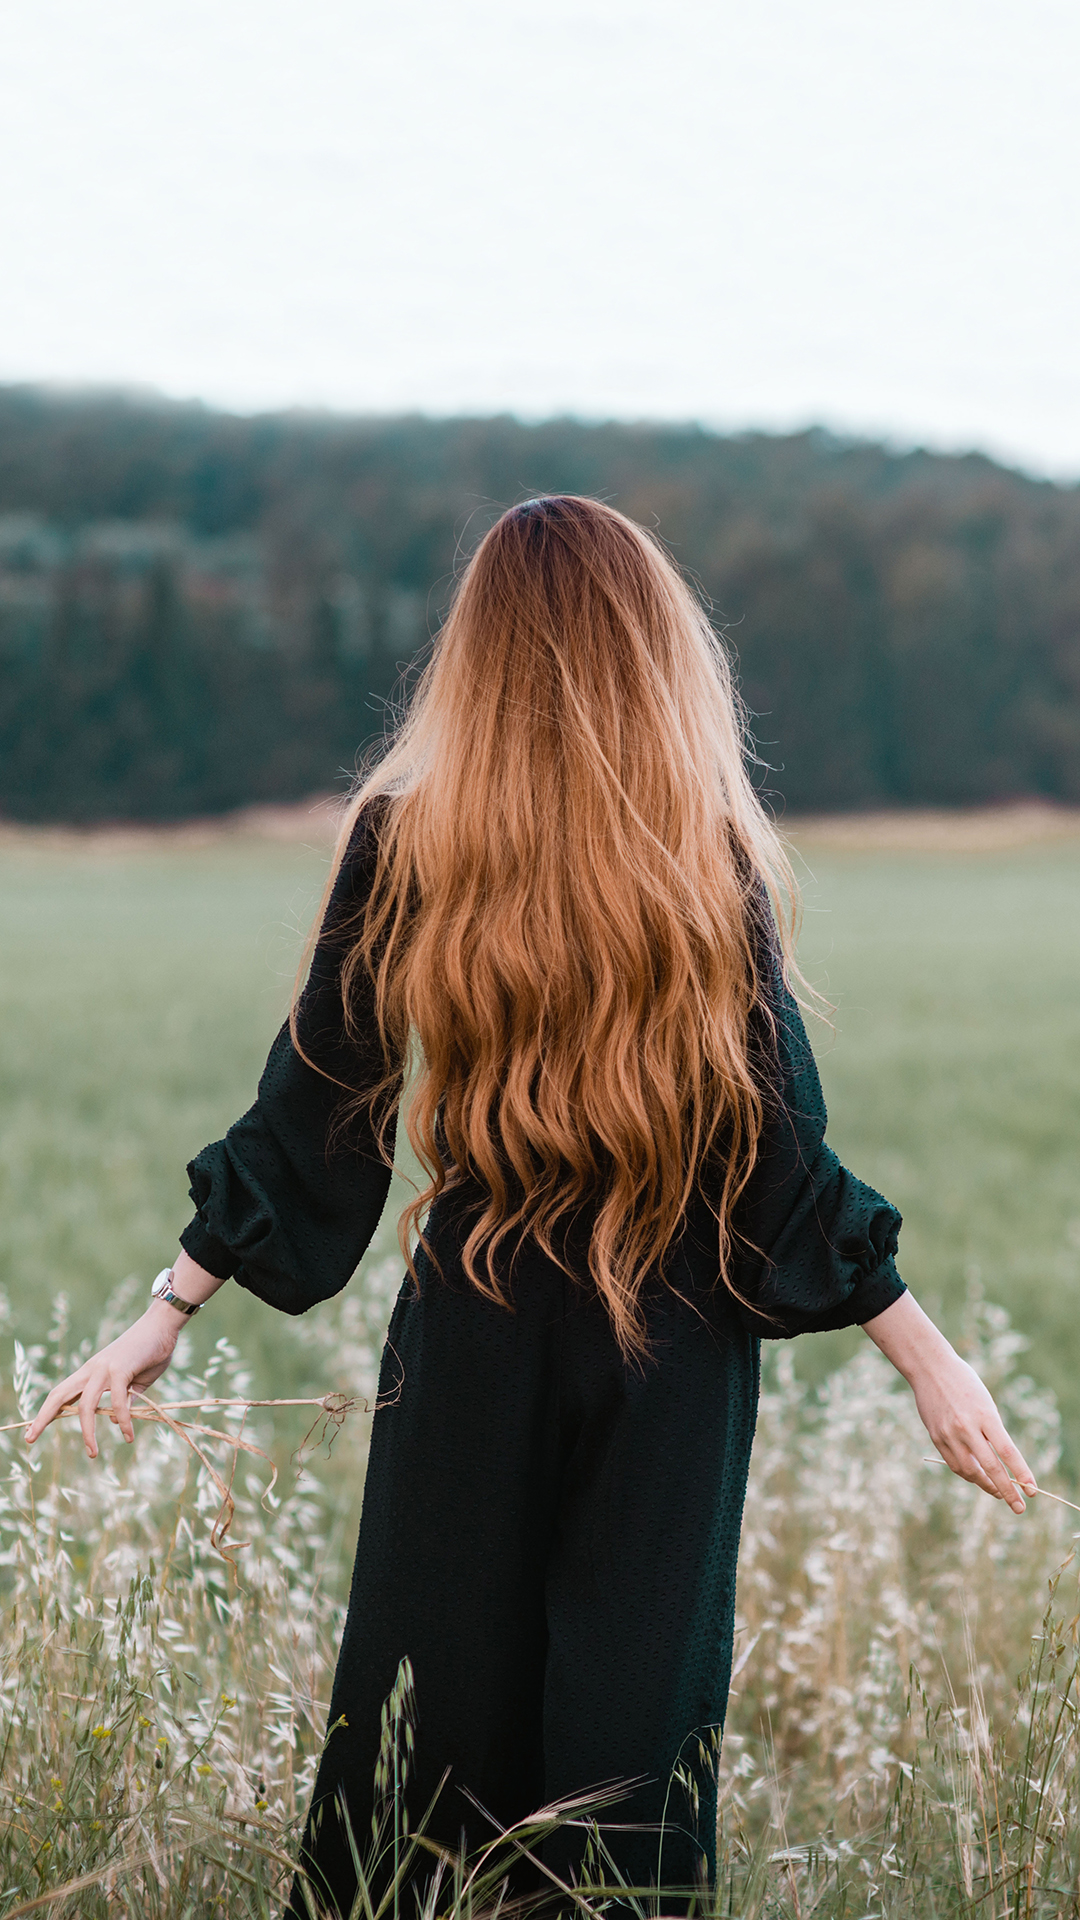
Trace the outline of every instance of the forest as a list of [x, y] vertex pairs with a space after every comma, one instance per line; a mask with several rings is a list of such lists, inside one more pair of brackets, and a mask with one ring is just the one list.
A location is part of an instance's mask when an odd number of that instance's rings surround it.
[[984, 456], [899, 451], [826, 433], [720, 435], [692, 425], [587, 424], [577, 420], [371, 418], [292, 413], [242, 417], [147, 396], [0, 388], [0, 815], [26, 821], [167, 820], [342, 788], [362, 747], [380, 739], [438, 625], [464, 558], [495, 516], [515, 500], [548, 490], [596, 493], [657, 532], [699, 588], [734, 654], [757, 759], [754, 776], [776, 810], [792, 813], [987, 803], [1034, 795], [1080, 803], [1080, 490], [1005, 469]]

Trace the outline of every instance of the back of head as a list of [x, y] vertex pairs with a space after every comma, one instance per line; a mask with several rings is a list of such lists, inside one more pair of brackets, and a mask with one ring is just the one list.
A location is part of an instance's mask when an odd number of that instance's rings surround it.
[[591, 1271], [627, 1353], [644, 1341], [640, 1286], [674, 1242], [702, 1158], [722, 1138], [725, 1170], [716, 1207], [720, 1269], [726, 1270], [730, 1209], [751, 1165], [763, 1109], [749, 1054], [748, 1020], [757, 994], [751, 928], [765, 884], [791, 883], [784, 855], [746, 775], [743, 734], [726, 656], [696, 599], [657, 542], [623, 515], [593, 499], [559, 496], [530, 500], [503, 515], [474, 553], [399, 735], [356, 797], [352, 815], [376, 792], [389, 794], [375, 887], [346, 981], [374, 972], [390, 1088], [411, 1046], [416, 1060], [406, 1126], [431, 1185], [403, 1215], [403, 1234], [448, 1183], [477, 1181], [486, 1199], [466, 1246], [466, 1272], [483, 1291], [502, 1296], [509, 1249], [525, 1231], [557, 1256], [558, 1224], [588, 1208]]

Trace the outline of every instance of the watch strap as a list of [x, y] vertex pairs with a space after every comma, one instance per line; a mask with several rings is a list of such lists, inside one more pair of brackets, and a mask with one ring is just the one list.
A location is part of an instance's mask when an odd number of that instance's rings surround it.
[[198, 1312], [200, 1303], [191, 1303], [184, 1300], [172, 1290], [171, 1284], [173, 1269], [169, 1267], [158, 1274], [152, 1286], [151, 1293], [152, 1298], [159, 1299], [181, 1311], [188, 1318]]

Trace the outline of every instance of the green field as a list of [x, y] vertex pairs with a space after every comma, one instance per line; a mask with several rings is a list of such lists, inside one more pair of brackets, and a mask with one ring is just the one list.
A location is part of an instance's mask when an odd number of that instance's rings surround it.
[[[816, 855], [809, 845], [803, 953], [808, 974], [838, 1005], [836, 1037], [822, 1036], [821, 1069], [830, 1108], [830, 1139], [850, 1165], [894, 1200], [904, 1215], [900, 1265], [911, 1287], [954, 1337], [959, 1330], [963, 1300], [972, 1280], [1007, 1309], [1016, 1328], [1029, 1339], [1029, 1371], [1057, 1393], [1065, 1420], [1070, 1471], [1080, 1466], [1080, 842], [968, 856], [881, 854]], [[803, 1342], [804, 1365], [831, 1360], [832, 1341]]]
[[[265, 1049], [285, 1011], [294, 968], [327, 865], [326, 850], [238, 837], [203, 847], [52, 844], [30, 837], [0, 847], [0, 1270], [20, 1332], [42, 1332], [58, 1288], [69, 1294], [76, 1332], [89, 1331], [116, 1282], [137, 1275], [140, 1289], [170, 1257], [187, 1214], [185, 1160], [250, 1102]], [[1080, 841], [969, 855], [819, 851], [809, 839], [804, 966], [838, 1006], [835, 1037], [819, 1035], [834, 1146], [903, 1209], [902, 1271], [927, 1305], [954, 1331], [973, 1275], [1030, 1339], [1029, 1370], [1059, 1395], [1073, 1468], [1080, 1462], [1080, 992]], [[318, 1388], [286, 1322], [228, 1287], [194, 1326], [197, 1344], [227, 1332], [250, 1358], [262, 1393]], [[850, 1352], [859, 1335], [801, 1342], [799, 1368], [817, 1375]], [[386, 1219], [379, 1237], [383, 1252], [394, 1240]]]

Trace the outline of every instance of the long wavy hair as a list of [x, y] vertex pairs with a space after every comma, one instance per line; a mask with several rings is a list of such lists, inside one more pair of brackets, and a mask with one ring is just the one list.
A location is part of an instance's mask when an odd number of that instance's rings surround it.
[[654, 537], [611, 507], [590, 498], [551, 495], [506, 511], [475, 549], [396, 736], [354, 794], [344, 820], [334, 873], [362, 809], [382, 794], [375, 884], [343, 965], [346, 1016], [358, 1038], [357, 1003], [373, 989], [386, 1076], [361, 1096], [376, 1114], [382, 1148], [406, 1078], [405, 1130], [428, 1183], [405, 1208], [398, 1225], [404, 1256], [415, 1279], [412, 1243], [429, 1206], [466, 1182], [477, 1198], [463, 1252], [464, 1273], [481, 1292], [508, 1305], [513, 1250], [526, 1235], [562, 1265], [561, 1231], [578, 1218], [589, 1221], [589, 1270], [625, 1356], [647, 1349], [642, 1285], [676, 1242], [703, 1161], [713, 1153], [718, 1171], [708, 1185], [717, 1228], [718, 1273], [731, 1283], [732, 1210], [755, 1162], [766, 1094], [750, 1028], [754, 1007], [765, 1006], [757, 961], [765, 886], [789, 954], [796, 892], [787, 857], [748, 777], [746, 733], [725, 650], [697, 599]]

